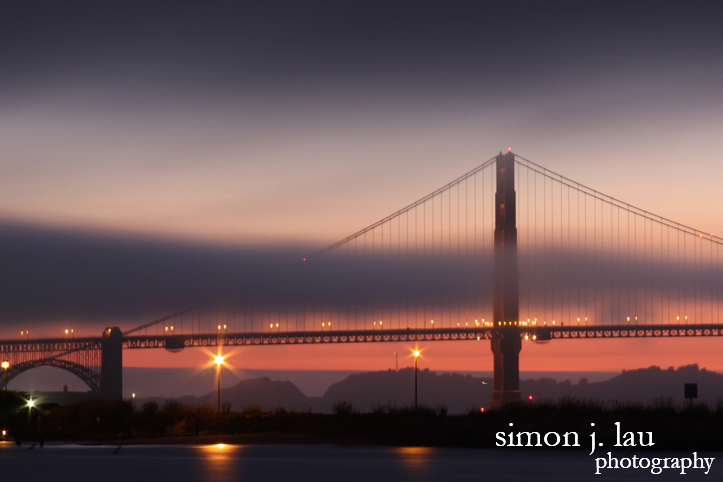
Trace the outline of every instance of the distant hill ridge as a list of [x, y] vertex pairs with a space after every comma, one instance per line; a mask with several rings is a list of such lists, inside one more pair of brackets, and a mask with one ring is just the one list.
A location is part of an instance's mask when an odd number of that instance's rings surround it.
[[[307, 397], [293, 382], [272, 380], [268, 377], [248, 379], [222, 390], [222, 400], [231, 404], [233, 410], [241, 410], [252, 405], [257, 405], [266, 410], [281, 408], [292, 411], [311, 411], [330, 414], [335, 403], [341, 401], [351, 402], [358, 411], [369, 411], [380, 406], [411, 406], [414, 400], [414, 373], [412, 368], [352, 374], [342, 381], [332, 384], [321, 397]], [[657, 366], [626, 371], [606, 381], [589, 382], [583, 377], [575, 383], [569, 380], [557, 381], [551, 378], [525, 379], [520, 384], [522, 398], [526, 400], [531, 395], [535, 401], [554, 400], [566, 397], [610, 401], [650, 403], [659, 398], [670, 398], [679, 404], [683, 403], [683, 387], [685, 383], [698, 383], [698, 402], [704, 402], [712, 406], [723, 401], [723, 374], [699, 368], [697, 364], [662, 369]], [[418, 389], [419, 403], [433, 407], [446, 406], [450, 414], [462, 413], [488, 405], [492, 392], [492, 378], [452, 373], [438, 373], [424, 369], [418, 372]], [[217, 399], [215, 391], [199, 397], [191, 396], [170, 398], [150, 397], [136, 400], [137, 404], [152, 400], [162, 403], [171, 399], [191, 404], [204, 403], [215, 405]], [[48, 392], [41, 398], [61, 403], [92, 396], [89, 392]]]
[[[337, 401], [349, 401], [360, 411], [369, 411], [380, 405], [409, 406], [414, 402], [414, 369], [406, 368], [398, 371], [392, 370], [352, 374], [342, 381], [331, 385], [322, 397], [307, 397], [291, 382], [273, 381], [267, 377], [245, 380], [232, 387], [222, 389], [222, 400], [231, 403], [234, 411], [256, 403], [266, 409], [283, 408], [296, 411], [330, 412]], [[521, 380], [520, 386], [523, 400], [532, 395], [535, 400], [552, 400], [568, 397], [650, 403], [657, 398], [670, 398], [679, 403], [683, 402], [683, 387], [685, 383], [698, 383], [698, 401], [713, 404], [723, 400], [723, 374], [701, 369], [694, 364], [676, 368], [661, 369], [657, 366], [625, 371], [607, 381], [588, 383], [584, 377], [575, 384], [568, 380], [558, 382], [549, 378]], [[450, 413], [462, 413], [488, 404], [492, 393], [492, 378], [450, 373], [436, 373], [425, 369], [418, 372], [418, 389], [419, 403], [431, 406], [446, 406]], [[187, 402], [215, 403], [216, 391], [201, 397], [183, 397]]]

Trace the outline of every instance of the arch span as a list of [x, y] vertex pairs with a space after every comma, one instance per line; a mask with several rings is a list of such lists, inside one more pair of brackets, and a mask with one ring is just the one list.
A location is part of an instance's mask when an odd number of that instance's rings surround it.
[[44, 366], [55, 367], [63, 369], [72, 373], [82, 380], [93, 392], [100, 393], [100, 374], [89, 368], [77, 363], [70, 361], [53, 357], [27, 361], [10, 367], [7, 372], [7, 381], [9, 382], [14, 378], [24, 372], [33, 368]]

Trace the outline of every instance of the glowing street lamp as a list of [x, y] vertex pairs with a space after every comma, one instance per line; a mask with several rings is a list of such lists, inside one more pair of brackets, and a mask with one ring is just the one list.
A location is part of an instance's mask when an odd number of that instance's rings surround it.
[[4, 370], [4, 386], [6, 393], [7, 391], [7, 371], [10, 365], [8, 361], [6, 360], [4, 360], [1, 365]]
[[417, 411], [418, 407], [418, 358], [420, 354], [420, 350], [414, 350], [413, 352], [415, 363], [414, 371], [415, 375], [415, 412]]
[[218, 392], [217, 397], [218, 395], [217, 404], [217, 411], [220, 415], [221, 403], [221, 367], [224, 362], [225, 357], [220, 355], [214, 356], [214, 360], [217, 365]]

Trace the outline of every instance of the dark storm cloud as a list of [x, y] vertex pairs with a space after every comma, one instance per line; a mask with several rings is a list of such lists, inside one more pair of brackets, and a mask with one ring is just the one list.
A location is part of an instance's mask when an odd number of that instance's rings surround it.
[[[315, 1], [309, 2], [39, 2], [13, 1], [0, 6], [0, 63], [3, 73], [1, 93], [7, 103], [20, 93], [41, 93], [45, 91], [83, 92], [87, 99], [136, 96], [136, 101], [149, 101], [148, 96], [227, 96], [230, 91], [243, 96], [245, 87], [263, 88], [288, 96], [297, 89], [322, 91], [330, 85], [378, 93], [389, 87], [411, 91], [433, 89], [453, 96], [456, 89], [500, 92], [520, 89], [563, 89], [575, 82], [599, 82], [598, 76], [622, 75], [655, 77], [695, 66], [720, 69], [719, 47], [721, 39], [719, 24], [723, 7], [719, 2], [578, 2], [534, 2], [524, 1], [466, 2]], [[293, 86], [291, 93], [278, 89]]]

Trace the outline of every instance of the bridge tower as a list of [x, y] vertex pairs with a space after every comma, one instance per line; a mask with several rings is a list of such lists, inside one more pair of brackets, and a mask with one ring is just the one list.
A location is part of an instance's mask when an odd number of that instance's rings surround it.
[[102, 350], [101, 367], [100, 390], [101, 396], [105, 398], [118, 400], [122, 399], [122, 344], [123, 336], [120, 328], [116, 327], [104, 329], [102, 336]]
[[521, 404], [519, 385], [519, 354], [522, 347], [518, 325], [519, 315], [519, 284], [517, 254], [516, 203], [515, 182], [515, 155], [509, 152], [496, 157], [496, 171], [497, 187], [495, 197], [494, 267], [493, 319], [494, 329], [491, 344], [494, 361], [494, 378], [493, 393], [490, 408], [497, 409], [510, 404]]

